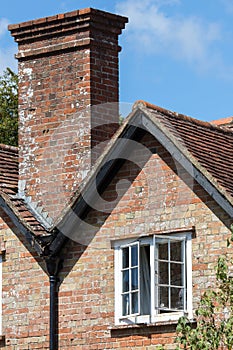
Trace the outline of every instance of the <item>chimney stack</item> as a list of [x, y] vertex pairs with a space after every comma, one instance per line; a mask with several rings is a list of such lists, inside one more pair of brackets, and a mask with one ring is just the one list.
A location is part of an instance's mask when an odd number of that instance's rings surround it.
[[119, 97], [118, 77], [118, 56], [120, 49], [118, 45], [118, 38], [127, 23], [127, 18], [97, 10], [89, 8], [8, 26], [11, 33], [18, 45], [18, 51], [17, 55], [19, 71], [19, 194], [24, 197], [28, 204], [44, 221], [46, 225], [50, 226], [60, 214], [76, 191], [90, 169], [97, 152], [91, 152], [98, 144], [102, 144], [113, 135], [119, 125], [118, 101]]

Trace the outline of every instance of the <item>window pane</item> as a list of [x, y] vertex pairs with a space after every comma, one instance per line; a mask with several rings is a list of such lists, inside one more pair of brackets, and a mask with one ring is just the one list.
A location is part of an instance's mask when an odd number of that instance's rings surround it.
[[170, 245], [171, 253], [171, 259], [169, 260], [174, 261], [183, 261], [182, 254], [182, 243], [180, 242], [172, 242], [172, 240]]
[[169, 306], [169, 288], [167, 287], [159, 287], [159, 305], [158, 303], [159, 308], [168, 308]]
[[169, 280], [168, 263], [166, 262], [159, 262], [159, 284], [169, 284]]
[[168, 260], [168, 243], [160, 244], [159, 242], [158, 247], [158, 259], [164, 260]]
[[122, 249], [123, 259], [123, 268], [128, 268], [129, 266], [129, 248], [127, 247]]
[[171, 288], [171, 306], [173, 309], [177, 309], [182, 310], [184, 309], [184, 289], [176, 288]]
[[122, 310], [123, 316], [125, 316], [129, 314], [130, 313], [129, 310], [129, 294], [125, 294], [123, 295], [122, 296]]
[[131, 290], [137, 290], [138, 288], [138, 268], [133, 268], [131, 271]]
[[131, 247], [131, 266], [137, 266], [138, 264], [138, 247], [139, 246], [135, 245]]
[[155, 307], [158, 313], [163, 314], [186, 309], [187, 300], [186, 291], [186, 273], [185, 262], [186, 256], [185, 252], [186, 246], [184, 237], [180, 238], [173, 236], [175, 237], [155, 236], [155, 272]]
[[139, 247], [138, 243], [131, 245], [127, 247], [122, 248], [122, 292], [121, 290], [122, 296], [122, 316], [127, 316], [133, 314], [138, 314], [139, 310], [139, 260], [138, 256], [139, 252]]
[[123, 276], [123, 282], [122, 280], [123, 288], [123, 292], [125, 292], [129, 291], [129, 270], [125, 270], [125, 272], [124, 270], [122, 274]]
[[150, 262], [150, 246], [148, 245], [146, 246], [141, 246], [140, 249], [140, 314], [145, 315], [149, 315], [151, 311], [151, 283]]
[[183, 284], [182, 280], [182, 276], [183, 264], [170, 263], [171, 269], [171, 285], [180, 286], [184, 285]]
[[138, 292], [133, 292], [131, 296], [132, 296], [132, 314], [138, 313]]

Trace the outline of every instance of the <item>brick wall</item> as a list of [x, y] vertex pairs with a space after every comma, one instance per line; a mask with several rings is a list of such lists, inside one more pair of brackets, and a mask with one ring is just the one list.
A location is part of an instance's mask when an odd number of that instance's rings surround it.
[[2, 265], [3, 269], [2, 272], [3, 276], [2, 281], [3, 315], [2, 322], [3, 334], [6, 340], [0, 341], [0, 347], [12, 350], [21, 349], [45, 349], [49, 348], [49, 336], [48, 332], [49, 312], [49, 282], [42, 259], [37, 256], [31, 247], [20, 233], [14, 229], [8, 217], [0, 209], [0, 241], [5, 250], [5, 253]]
[[[166, 349], [172, 350], [175, 325], [127, 327], [114, 327], [114, 252], [111, 248], [111, 241], [113, 240], [157, 233], [172, 232], [182, 229], [190, 229], [195, 226], [195, 236], [192, 241], [193, 283], [193, 302], [195, 308], [203, 291], [211, 286], [215, 286], [215, 267], [219, 255], [227, 251], [226, 240], [229, 235], [230, 218], [223, 212], [202, 188], [192, 180], [188, 174], [175, 163], [164, 149], [151, 138], [144, 140], [146, 146], [156, 148], [158, 154], [153, 154], [142, 171], [130, 162], [126, 162], [118, 175], [102, 196], [107, 200], [115, 199], [117, 195], [115, 188], [121, 179], [121, 198], [110, 215], [106, 213], [111, 205], [104, 203], [103, 212], [91, 211], [87, 223], [96, 225], [103, 222], [99, 230], [93, 229], [94, 238], [85, 251], [81, 254], [77, 244], [72, 242], [68, 248], [69, 259], [65, 264], [66, 272], [62, 274], [65, 282], [61, 284], [61, 291], [71, 291], [72, 305], [70, 309], [72, 315], [69, 320], [66, 317], [68, 297], [60, 297], [60, 304], [61, 322], [64, 326], [64, 334], [61, 328], [60, 334], [61, 348], [76, 349], [155, 349], [155, 345], [161, 344], [168, 344]], [[132, 186], [128, 187], [126, 181], [123, 189], [124, 179], [132, 180]], [[66, 335], [66, 329], [73, 334], [70, 340], [70, 334]], [[79, 237], [77, 231], [77, 242]], [[78, 323], [78, 327], [73, 326]]]
[[[93, 237], [88, 247], [83, 247], [81, 232], [77, 229], [76, 241], [70, 242], [63, 252], [64, 266], [60, 275], [61, 281], [59, 293], [59, 349], [74, 350], [118, 349], [151, 350], [158, 344], [167, 344], [167, 349], [172, 350], [175, 325], [169, 324], [161, 326], [114, 327], [114, 252], [111, 246], [111, 241], [121, 238], [128, 238], [134, 236], [168, 232], [195, 227], [195, 236], [192, 240], [193, 284], [193, 301], [196, 308], [201, 293], [207, 288], [215, 285], [215, 266], [219, 255], [227, 251], [226, 242], [229, 232], [230, 219], [198, 184], [194, 182], [187, 173], [176, 164], [165, 150], [151, 137], [147, 135], [142, 142], [146, 147], [156, 149], [147, 160], [143, 170], [131, 162], [126, 162], [114, 180], [109, 185], [102, 197], [108, 201], [115, 199], [120, 194], [119, 202], [117, 200], [110, 214], [111, 202], [103, 203], [103, 207], [99, 206], [99, 210], [91, 210], [85, 223], [90, 224], [89, 230]], [[48, 349], [48, 323], [49, 287], [48, 278], [43, 270], [43, 264], [34, 257], [26, 243], [19, 241], [8, 227], [1, 226], [1, 236], [6, 243], [6, 260], [3, 264], [3, 294], [4, 298], [3, 321], [6, 338], [6, 349], [12, 350], [33, 349]], [[143, 152], [137, 156], [139, 164], [145, 163]], [[124, 179], [132, 181], [130, 186]]]
[[[70, 198], [90, 169], [91, 165], [101, 152], [101, 147], [97, 150], [95, 146], [110, 138], [115, 131], [119, 124], [118, 103], [119, 96], [118, 77], [118, 54], [120, 50], [118, 43], [118, 37], [128, 20], [123, 17], [91, 9], [86, 9], [9, 26], [9, 28], [18, 45], [19, 81], [19, 153], [20, 169], [19, 188], [21, 195], [26, 196], [28, 202], [41, 213], [43, 217], [51, 223], [65, 207]], [[94, 151], [91, 156], [91, 150], [94, 146]], [[101, 108], [96, 106], [101, 104]]]

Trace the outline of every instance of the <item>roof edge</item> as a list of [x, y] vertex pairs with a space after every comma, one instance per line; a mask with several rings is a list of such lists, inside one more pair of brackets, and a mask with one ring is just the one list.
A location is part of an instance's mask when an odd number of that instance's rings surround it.
[[[164, 129], [166, 129], [166, 135], [173, 144], [186, 159], [190, 161], [193, 165], [208, 181], [228, 202], [232, 207], [233, 210], [233, 198], [215, 179], [208, 170], [203, 167], [199, 161], [184, 147], [183, 146], [176, 137], [174, 137], [171, 133], [166, 127], [162, 126], [161, 122], [157, 120], [155, 125], [159, 128], [162, 133], [164, 133]], [[147, 117], [149, 117], [145, 108], [148, 104], [141, 104], [141, 109], [143, 113], [147, 115]], [[208, 126], [209, 122], [204, 122], [204, 124], [198, 124], [206, 127], [206, 125]], [[222, 131], [224, 131], [222, 129], [217, 127], [217, 130]], [[151, 116], [152, 122], [155, 124], [153, 120], [153, 116]], [[161, 109], [157, 112], [161, 112], [162, 109]], [[189, 119], [191, 117], [187, 117], [189, 121]], [[180, 117], [180, 115], [175, 115]], [[211, 193], [210, 195], [213, 197]], [[153, 110], [155, 110], [154, 107]], [[214, 129], [216, 129], [215, 126]], [[170, 113], [169, 116], [171, 115]], [[166, 149], [165, 145], [164, 146]]]
[[232, 134], [232, 130], [228, 129], [223, 129], [220, 125], [214, 124], [211, 122], [204, 121], [185, 115], [177, 112], [171, 111], [162, 107], [150, 103], [143, 100], [139, 100], [134, 103], [133, 108], [134, 109], [141, 106], [141, 107], [145, 107], [164, 114], [168, 116], [171, 116], [178, 117], [185, 121], [201, 126], [206, 127], [213, 130], [217, 130], [223, 133], [228, 133]]
[[12, 223], [16, 228], [20, 230], [20, 231], [35, 250], [39, 256], [43, 256], [43, 249], [39, 242], [37, 238], [33, 233], [31, 227], [24, 222], [23, 221], [20, 217], [20, 216], [18, 212], [7, 198], [7, 194], [6, 196], [1, 190], [0, 192], [0, 205], [2, 209], [7, 215], [10, 219]]

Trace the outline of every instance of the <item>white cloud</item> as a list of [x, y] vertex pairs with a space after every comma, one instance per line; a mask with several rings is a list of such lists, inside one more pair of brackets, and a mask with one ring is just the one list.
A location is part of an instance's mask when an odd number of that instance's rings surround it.
[[[221, 38], [220, 26], [216, 23], [209, 23], [197, 17], [177, 15], [169, 15], [165, 12], [166, 6], [171, 5], [179, 4], [179, 0], [145, 0], [144, 2], [137, 0], [128, 0], [117, 4], [117, 11], [129, 17], [130, 21], [128, 28], [128, 40], [140, 50], [149, 54], [153, 53], [169, 55], [177, 59], [193, 64], [197, 67], [202, 69], [206, 69], [210, 66], [214, 65], [217, 59], [214, 54], [213, 47]], [[211, 63], [211, 57], [213, 58]]]

